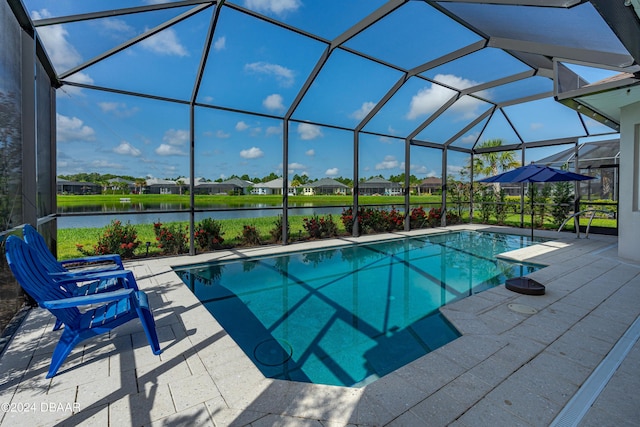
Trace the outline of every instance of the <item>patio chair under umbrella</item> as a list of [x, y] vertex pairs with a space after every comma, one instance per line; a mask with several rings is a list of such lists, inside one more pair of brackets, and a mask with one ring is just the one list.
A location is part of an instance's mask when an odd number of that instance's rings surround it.
[[[490, 177], [479, 180], [478, 182], [489, 183], [539, 183], [569, 181], [578, 181], [594, 179], [593, 177], [553, 168], [534, 164], [524, 166]], [[531, 236], [533, 239], [534, 227], [534, 200], [531, 196]]]

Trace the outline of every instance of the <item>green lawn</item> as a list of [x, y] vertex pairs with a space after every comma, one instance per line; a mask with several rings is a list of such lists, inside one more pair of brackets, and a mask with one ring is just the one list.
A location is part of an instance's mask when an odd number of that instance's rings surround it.
[[[75, 245], [79, 244], [89, 248], [95, 245], [99, 237], [103, 232], [103, 228], [75, 228], [58, 230], [58, 259], [67, 259], [82, 256]], [[278, 216], [270, 217], [249, 218], [221, 220], [223, 235], [225, 245], [236, 246], [241, 243], [241, 236], [244, 224], [256, 227], [263, 243], [272, 243], [272, 237], [270, 233]], [[149, 255], [159, 254], [160, 250], [156, 245], [156, 240], [152, 224], [140, 224], [135, 226], [138, 234], [138, 240], [142, 242], [135, 254], [143, 257], [146, 253], [146, 242], [150, 242]], [[290, 240], [296, 240], [301, 239], [307, 235], [303, 227], [303, 218], [308, 216], [289, 216], [290, 232]], [[337, 225], [340, 233], [346, 233], [339, 216], [334, 216], [333, 220]], [[187, 223], [166, 223], [165, 225], [178, 224], [187, 225]]]
[[[96, 206], [120, 204], [120, 197], [128, 197], [132, 203], [153, 204], [163, 203], [168, 204], [181, 204], [186, 208], [189, 204], [189, 195], [167, 195], [137, 194], [126, 195], [113, 194], [109, 195], [57, 195], [58, 206]], [[79, 256], [80, 252], [75, 248], [78, 244], [90, 248], [95, 245], [103, 230], [102, 228], [83, 228], [79, 229], [58, 229], [58, 256], [61, 260]], [[222, 220], [225, 244], [236, 245], [240, 243], [240, 236], [244, 225], [252, 225], [256, 227], [264, 243], [272, 241], [270, 233], [278, 216], [266, 217]], [[282, 203], [282, 195], [244, 195], [240, 196], [218, 195], [197, 195], [195, 198], [196, 206], [202, 208], [215, 205], [223, 205], [230, 208], [253, 204], [277, 205]], [[351, 206], [352, 196], [326, 195], [318, 196], [288, 196], [289, 203], [312, 203], [316, 206]], [[160, 252], [155, 245], [155, 237], [152, 223], [136, 225], [139, 239], [142, 243], [135, 254], [142, 256], [146, 254], [146, 242], [151, 242], [148, 254], [156, 254]], [[400, 206], [404, 204], [404, 196], [360, 196], [359, 201], [360, 205], [394, 204]], [[294, 240], [303, 238], [307, 235], [302, 225], [304, 216], [289, 216], [290, 228], [290, 238]], [[439, 204], [442, 200], [440, 195], [411, 196], [411, 204]], [[344, 227], [338, 215], [334, 219], [340, 231], [344, 233]]]
[[[236, 246], [241, 244], [241, 234], [244, 225], [255, 226], [263, 243], [273, 243], [271, 231], [278, 216], [264, 217], [221, 220], [225, 246]], [[103, 232], [103, 228], [83, 228], [79, 229], [58, 229], [58, 258], [65, 259], [81, 256], [75, 245], [79, 244], [91, 249]], [[150, 242], [149, 255], [159, 254], [153, 229], [153, 224], [140, 224], [135, 226], [141, 243], [135, 255], [146, 256], [146, 242]], [[242, 203], [264, 203], [268, 200], [281, 201], [281, 196], [199, 196], [195, 199], [205, 203], [217, 203], [224, 202], [228, 205], [230, 200], [242, 200]], [[295, 196], [290, 199], [308, 202], [312, 200], [315, 205], [350, 205], [351, 196]], [[99, 203], [112, 203], [122, 197], [118, 195], [96, 196], [59, 196], [59, 202], [70, 204], [88, 204], [88, 199]], [[299, 240], [307, 238], [307, 234], [303, 227], [303, 219], [309, 216], [289, 216], [290, 240]], [[187, 200], [189, 196], [169, 195], [131, 195], [132, 203], [136, 199], [144, 202], [161, 200], [165, 203]], [[361, 204], [395, 204], [400, 207], [404, 202], [403, 196], [391, 197], [368, 196], [359, 198]], [[441, 196], [412, 196], [411, 204], [439, 204]], [[615, 227], [615, 219], [595, 218], [592, 223], [592, 227]], [[507, 216], [504, 225], [520, 227], [520, 214], [512, 214]], [[346, 233], [339, 215], [333, 217], [340, 233]], [[558, 229], [547, 216], [543, 228], [553, 230]], [[524, 215], [524, 228], [530, 228], [530, 215]], [[574, 230], [574, 224], [571, 220], [564, 228], [569, 231]], [[463, 213], [463, 222], [469, 222], [468, 213]], [[589, 219], [582, 217], [580, 223], [586, 226]], [[495, 218], [490, 218], [489, 224], [497, 224]], [[478, 222], [479, 217], [477, 212], [473, 222]]]

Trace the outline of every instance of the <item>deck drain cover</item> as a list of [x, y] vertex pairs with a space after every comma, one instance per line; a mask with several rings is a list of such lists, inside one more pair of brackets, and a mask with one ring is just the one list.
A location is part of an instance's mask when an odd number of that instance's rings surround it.
[[515, 303], [511, 303], [507, 305], [509, 309], [515, 312], [523, 314], [534, 314], [538, 312], [535, 308], [526, 305]]
[[260, 343], [255, 347], [254, 352], [255, 359], [260, 363], [267, 366], [276, 366], [284, 364], [291, 358], [293, 350], [291, 345], [286, 340], [269, 339]]

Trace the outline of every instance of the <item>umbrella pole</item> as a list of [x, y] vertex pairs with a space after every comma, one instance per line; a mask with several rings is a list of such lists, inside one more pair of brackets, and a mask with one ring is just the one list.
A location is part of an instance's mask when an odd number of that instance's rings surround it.
[[533, 198], [532, 196], [531, 207], [531, 239], [533, 239], [534, 235], [534, 207]]
[[[530, 189], [531, 199], [531, 238], [533, 241], [534, 233], [534, 195], [533, 188]], [[533, 185], [531, 182], [529, 185]]]

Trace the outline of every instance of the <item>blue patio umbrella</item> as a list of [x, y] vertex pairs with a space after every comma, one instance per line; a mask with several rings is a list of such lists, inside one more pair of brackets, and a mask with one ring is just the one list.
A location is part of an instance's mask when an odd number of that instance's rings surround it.
[[[593, 177], [540, 165], [533, 164], [529, 164], [497, 175], [479, 180], [478, 182], [489, 183], [539, 183], [569, 181], [578, 181], [594, 179]], [[533, 207], [534, 209], [533, 197], [531, 197], [531, 236], [533, 239], [534, 227], [534, 216]]]
[[[492, 183], [532, 183], [547, 182], [578, 181], [595, 179], [592, 177], [571, 172], [534, 164], [530, 164], [497, 175], [480, 180], [477, 182]], [[543, 295], [545, 292], [545, 286], [531, 278], [527, 277], [517, 277], [506, 280], [505, 287], [512, 291], [524, 294], [533, 295]], [[531, 235], [532, 239], [534, 235], [534, 204], [533, 197], [531, 197]]]

